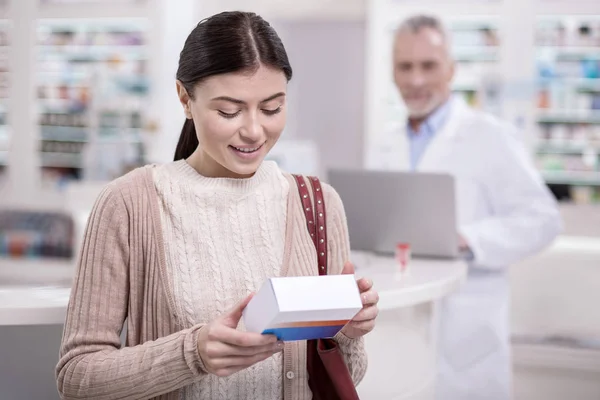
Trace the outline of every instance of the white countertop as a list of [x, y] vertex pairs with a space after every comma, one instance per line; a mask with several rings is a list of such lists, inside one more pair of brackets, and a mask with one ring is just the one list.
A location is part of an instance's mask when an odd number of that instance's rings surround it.
[[[394, 260], [390, 258], [355, 252], [352, 257], [357, 269], [356, 276], [365, 276], [373, 280], [380, 295], [380, 309], [390, 309], [411, 306], [420, 303], [436, 300], [450, 293], [458, 288], [466, 276], [466, 264], [460, 261], [412, 259], [410, 266], [410, 271], [406, 274], [397, 273]], [[1, 260], [0, 271], [6, 278], [12, 263], [12, 269], [16, 263], [21, 274], [32, 276], [22, 271], [38, 271], [37, 277], [30, 286], [11, 284], [0, 285], [0, 325], [26, 325], [63, 324], [71, 288], [56, 284], [58, 278], [63, 281], [66, 273], [74, 268], [70, 264], [43, 260], [23, 261], [11, 261]]]
[[396, 262], [392, 257], [378, 256], [361, 252], [352, 252], [352, 259], [356, 267], [356, 276], [361, 277], [367, 277], [373, 280], [375, 288], [380, 295], [379, 308], [383, 310], [405, 307], [436, 300], [445, 296], [458, 289], [467, 277], [467, 264], [461, 260], [411, 259], [407, 273], [400, 273]]
[[70, 288], [62, 287], [41, 287], [0, 287], [0, 326], [13, 325], [48, 325], [63, 324], [65, 319], [66, 311], [70, 293]]
[[74, 262], [51, 259], [34, 258], [30, 259], [12, 259], [0, 258], [0, 325], [41, 325], [60, 324], [64, 322], [70, 291], [70, 284], [75, 269]]

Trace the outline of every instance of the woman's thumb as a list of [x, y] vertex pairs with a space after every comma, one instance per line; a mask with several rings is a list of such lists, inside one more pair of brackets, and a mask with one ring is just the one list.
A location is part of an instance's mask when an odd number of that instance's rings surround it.
[[241, 300], [228, 311], [224, 316], [225, 320], [225, 324], [233, 328], [236, 328], [239, 322], [242, 317], [244, 310], [253, 297], [255, 293], [252, 293], [245, 298]]
[[349, 261], [347, 261], [344, 265], [341, 273], [344, 274], [353, 274], [355, 273], [355, 269], [353, 264]]

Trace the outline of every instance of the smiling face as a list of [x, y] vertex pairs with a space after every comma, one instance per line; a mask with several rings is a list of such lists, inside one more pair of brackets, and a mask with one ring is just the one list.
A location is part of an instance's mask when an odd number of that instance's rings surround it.
[[394, 46], [394, 79], [408, 110], [410, 118], [425, 118], [445, 101], [450, 95], [450, 87], [454, 72], [454, 63], [450, 57], [447, 42], [443, 34], [432, 28], [423, 28], [415, 32], [405, 30], [399, 31], [396, 35]]
[[252, 176], [257, 170], [265, 157], [278, 140], [284, 128], [286, 120], [286, 107], [287, 79], [282, 71], [261, 65], [255, 72], [230, 73], [211, 76], [195, 86], [193, 96], [190, 97], [181, 83], [177, 82], [178, 94], [187, 117], [193, 119], [199, 143], [198, 147], [187, 161], [201, 174], [208, 177], [219, 177], [242, 178]]

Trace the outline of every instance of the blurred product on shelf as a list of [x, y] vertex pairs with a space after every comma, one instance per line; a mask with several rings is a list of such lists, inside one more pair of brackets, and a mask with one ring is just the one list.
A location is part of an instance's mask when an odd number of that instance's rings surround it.
[[73, 257], [74, 230], [74, 222], [70, 216], [62, 213], [15, 210], [0, 210], [0, 257], [47, 257], [69, 259]]
[[453, 41], [453, 46], [497, 47], [500, 46], [496, 24], [492, 22], [488, 23], [480, 21], [457, 20], [449, 23]]
[[570, 190], [571, 197], [574, 203], [581, 204], [600, 203], [600, 187], [580, 186], [573, 186]]
[[600, 19], [596, 16], [588, 15], [586, 16], [544, 16], [539, 18], [538, 27], [536, 34], [536, 41], [538, 45], [545, 46], [600, 46]]
[[499, 46], [499, 39], [496, 31], [488, 27], [486, 27], [481, 29], [481, 32], [484, 38], [484, 44], [488, 46]]
[[43, 126], [49, 126], [72, 127], [85, 127], [88, 125], [87, 120], [87, 115], [80, 113], [55, 113], [47, 112], [40, 115], [39, 124]]

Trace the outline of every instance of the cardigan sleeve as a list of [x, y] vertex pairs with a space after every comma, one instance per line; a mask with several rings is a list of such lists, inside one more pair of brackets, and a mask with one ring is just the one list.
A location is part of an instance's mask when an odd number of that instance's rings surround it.
[[146, 399], [174, 391], [193, 382], [206, 373], [197, 350], [198, 331], [203, 327], [199, 325], [156, 340], [130, 347], [121, 347], [120, 334], [127, 315], [130, 288], [129, 281], [130, 238], [129, 231], [131, 217], [137, 214], [126, 205], [117, 183], [113, 182], [106, 187], [97, 200], [88, 222], [70, 297], [56, 372], [58, 390], [63, 399]]
[[[326, 216], [328, 243], [328, 269], [331, 274], [340, 274], [345, 263], [350, 260], [350, 250], [349, 235], [344, 207], [342, 202], [336, 191], [329, 185], [323, 183], [323, 189], [327, 215]], [[338, 343], [343, 354], [347, 364], [355, 385], [358, 385], [363, 378], [366, 372], [368, 360], [364, 345], [364, 337], [353, 339], [349, 338], [340, 332], [334, 338]]]

